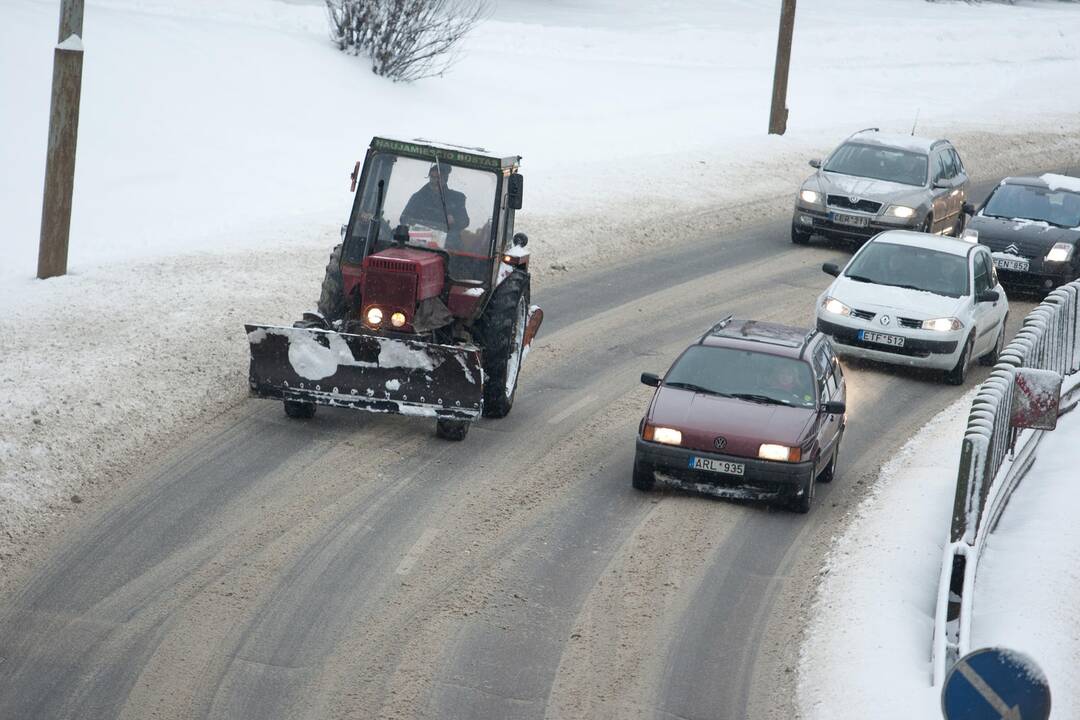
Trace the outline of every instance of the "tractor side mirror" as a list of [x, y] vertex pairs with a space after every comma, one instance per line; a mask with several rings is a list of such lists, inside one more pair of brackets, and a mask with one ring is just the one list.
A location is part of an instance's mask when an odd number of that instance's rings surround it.
[[518, 173], [512, 173], [508, 178], [508, 199], [510, 208], [516, 210], [522, 209], [523, 203], [523, 176]]
[[819, 169], [821, 168], [822, 162], [820, 159], [816, 158], [809, 160], [809, 164], [812, 168]]
[[821, 405], [821, 411], [827, 414], [834, 415], [843, 414], [846, 410], [846, 404], [842, 401], [834, 401], [836, 400], [826, 402]]
[[512, 241], [514, 246], [520, 247], [524, 248], [528, 243], [528, 236], [524, 233], [519, 232], [514, 234]]
[[640, 377], [642, 383], [652, 387], [659, 387], [661, 381], [660, 377], [653, 373], [642, 373]]
[[822, 271], [832, 276], [837, 277], [839, 276], [840, 270], [839, 266], [835, 263], [827, 262], [822, 264]]

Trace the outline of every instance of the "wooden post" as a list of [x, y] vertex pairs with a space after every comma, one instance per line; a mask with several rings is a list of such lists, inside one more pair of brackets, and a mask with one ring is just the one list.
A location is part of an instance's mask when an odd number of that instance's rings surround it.
[[782, 7], [775, 67], [772, 100], [769, 127], [769, 134], [783, 135], [786, 131], [788, 112], [786, 101], [791, 51], [796, 5], [796, 0], [782, 0]]
[[54, 51], [54, 61], [51, 104], [37, 277], [43, 279], [66, 274], [80, 101], [83, 57], [82, 33], [84, 9], [83, 0], [62, 0], [57, 46]]

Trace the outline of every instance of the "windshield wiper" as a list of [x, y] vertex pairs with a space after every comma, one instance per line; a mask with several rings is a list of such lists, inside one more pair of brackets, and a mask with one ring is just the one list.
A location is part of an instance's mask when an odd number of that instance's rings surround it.
[[933, 293], [935, 291], [923, 288], [908, 284], [879, 283], [884, 285], [896, 287], [918, 291], [929, 292]]
[[792, 403], [787, 401], [761, 394], [747, 393], [734, 393], [727, 396], [733, 398], [765, 404], [778, 404], [790, 406]]
[[857, 282], [870, 283], [875, 283], [878, 282], [870, 278], [864, 276], [848, 274], [844, 276]]
[[684, 389], [705, 394], [725, 396], [725, 394], [692, 383], [676, 381], [663, 383], [667, 386]]

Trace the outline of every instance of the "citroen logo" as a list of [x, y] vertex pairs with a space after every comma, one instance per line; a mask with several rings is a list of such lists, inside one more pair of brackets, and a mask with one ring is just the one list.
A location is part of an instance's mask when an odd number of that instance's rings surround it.
[[1005, 250], [1006, 253], [1014, 255], [1019, 255], [1019, 247], [1014, 243], [1006, 247]]
[[889, 325], [891, 321], [889, 316], [887, 315], [882, 315], [880, 319], [880, 323], [885, 326]]
[[718, 450], [723, 450], [726, 446], [726, 439], [721, 436], [717, 436], [714, 440], [714, 447]]

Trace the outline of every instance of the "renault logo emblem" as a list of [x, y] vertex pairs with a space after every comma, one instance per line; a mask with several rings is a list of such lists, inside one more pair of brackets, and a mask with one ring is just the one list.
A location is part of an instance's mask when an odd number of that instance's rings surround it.
[[880, 323], [885, 326], [889, 325], [891, 320], [889, 316], [887, 315], [882, 315], [880, 319]]
[[1009, 254], [1015, 255], [1019, 255], [1019, 247], [1014, 243], [1006, 247], [1005, 252]]
[[726, 439], [721, 436], [717, 436], [714, 440], [714, 447], [718, 450], [723, 450], [726, 446]]

